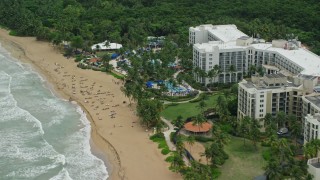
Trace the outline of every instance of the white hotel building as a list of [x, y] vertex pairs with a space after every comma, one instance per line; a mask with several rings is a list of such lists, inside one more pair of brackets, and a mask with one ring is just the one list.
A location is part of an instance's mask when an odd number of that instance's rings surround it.
[[[240, 81], [248, 71], [250, 66], [261, 67], [266, 64], [265, 70], [270, 73], [277, 69], [280, 71], [286, 71], [286, 75], [294, 75], [299, 74], [315, 76], [320, 76], [320, 58], [315, 54], [301, 47], [301, 42], [294, 40], [287, 41], [285, 40], [273, 40], [272, 43], [267, 43], [263, 40], [250, 37], [238, 30], [235, 25], [201, 25], [197, 27], [189, 27], [189, 43], [193, 45], [193, 62], [194, 66], [198, 67], [207, 72], [208, 72], [217, 64], [220, 68], [221, 72], [217, 78], [214, 78], [214, 82], [227, 83]], [[209, 84], [209, 78], [195, 77], [197, 81], [205, 84]], [[236, 72], [230, 72], [229, 69], [232, 64]]]

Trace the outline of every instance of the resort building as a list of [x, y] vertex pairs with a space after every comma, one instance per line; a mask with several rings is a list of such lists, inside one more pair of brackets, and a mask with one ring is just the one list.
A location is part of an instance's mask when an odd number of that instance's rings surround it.
[[[240, 80], [253, 69], [265, 68], [266, 73], [271, 74], [275, 71], [285, 71], [285, 75], [291, 76], [299, 74], [309, 76], [320, 76], [320, 58], [315, 54], [302, 47], [300, 42], [295, 39], [285, 40], [274, 40], [271, 42], [266, 43], [263, 39], [249, 37], [237, 29], [235, 25], [220, 25], [216, 26], [210, 25], [201, 25], [201, 26], [189, 28], [189, 43], [193, 45], [193, 63], [194, 67], [198, 67], [207, 73], [217, 65], [219, 66], [221, 72], [217, 77], [213, 79], [213, 82], [226, 83], [241, 81]], [[206, 84], [210, 83], [210, 78], [201, 77], [199, 74], [195, 74], [195, 78], [198, 82]]]
[[248, 36], [239, 30], [237, 28], [235, 25], [218, 25], [204, 24], [206, 25], [202, 25], [195, 27], [190, 27], [189, 30], [189, 42], [190, 44], [203, 43], [207, 43], [210, 41], [217, 41], [226, 42], [233, 41], [243, 36]]
[[115, 43], [111, 43], [106, 40], [106, 41], [96, 44], [92, 45], [91, 48], [91, 49], [95, 51], [95, 50], [102, 51], [113, 50], [117, 50], [122, 48], [122, 44]]
[[319, 131], [320, 125], [320, 114], [316, 113], [318, 114], [311, 115], [309, 114], [305, 117], [304, 128], [304, 144], [305, 144], [313, 139], [320, 139], [320, 135]]
[[312, 176], [313, 174], [313, 179], [317, 180], [320, 179], [320, 159], [318, 156], [317, 158], [309, 159], [307, 163], [308, 165], [308, 171]]
[[251, 79], [243, 80], [239, 83], [238, 94], [238, 110], [237, 115], [239, 120], [246, 116], [256, 119], [263, 119], [267, 113], [269, 113], [274, 116], [280, 111], [284, 112], [287, 114], [292, 114], [296, 116], [298, 120], [302, 120], [308, 114], [314, 114], [320, 111], [320, 95], [314, 92], [318, 87], [319, 82], [317, 77], [305, 76], [306, 75], [290, 76], [286, 76], [280, 72], [277, 71], [273, 74], [267, 74], [262, 77], [256, 76], [252, 76]]

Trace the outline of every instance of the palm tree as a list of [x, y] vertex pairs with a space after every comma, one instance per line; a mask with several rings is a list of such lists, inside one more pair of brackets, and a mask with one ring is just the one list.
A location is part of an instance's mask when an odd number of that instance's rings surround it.
[[177, 134], [175, 143], [177, 151], [182, 157], [183, 152], [184, 154], [184, 149], [185, 149], [183, 140], [184, 140], [181, 135], [178, 135]]
[[229, 141], [230, 140], [229, 135], [222, 131], [219, 126], [215, 125], [214, 127], [213, 125], [212, 131], [212, 135], [213, 141], [215, 141], [222, 149], [223, 147], [223, 146], [227, 144]]
[[212, 86], [213, 82], [213, 77], [215, 77], [215, 73], [217, 73], [213, 70], [215, 69], [211, 69], [208, 73], [209, 80], [210, 82], [210, 86]]
[[109, 67], [109, 62], [111, 59], [110, 55], [107, 53], [103, 55], [102, 58], [103, 64], [104, 64], [107, 71], [109, 70], [110, 66]]
[[200, 115], [199, 113], [195, 119], [194, 117], [193, 124], [194, 125], [198, 126], [199, 130], [200, 133], [200, 129], [202, 126], [202, 124], [206, 122], [204, 115], [201, 113]]
[[191, 148], [195, 143], [195, 137], [192, 135], [191, 135], [186, 138], [186, 142], [188, 143], [190, 150], [190, 154], [191, 152]]
[[254, 74], [256, 71], [256, 67], [254, 65], [250, 65], [249, 70], [250, 76], [251, 78], [252, 74]]
[[318, 154], [318, 153], [320, 149], [320, 139], [313, 139], [310, 143], [315, 150], [315, 157], [319, 157]]
[[272, 160], [274, 161], [269, 161], [268, 165], [265, 168], [266, 172], [265, 170], [265, 174], [267, 177], [267, 179], [281, 180], [282, 179], [282, 175], [281, 168], [279, 168], [279, 164], [280, 164], [278, 160], [276, 159]]
[[203, 98], [199, 103], [198, 107], [201, 111], [201, 113], [203, 113], [205, 108], [206, 106], [207, 108], [207, 105], [204, 100]]
[[174, 172], [179, 172], [182, 167], [184, 166], [184, 162], [181, 155], [179, 153], [175, 152], [173, 152], [172, 157], [172, 159], [169, 169], [173, 171]]
[[300, 136], [302, 132], [302, 128], [301, 130], [302, 126], [301, 123], [295, 118], [297, 117], [291, 114], [288, 117], [289, 123], [290, 121], [290, 126], [291, 134], [294, 138], [295, 144], [297, 148], [297, 140], [298, 136]]
[[229, 66], [230, 79], [230, 83], [232, 83], [232, 77], [234, 72], [236, 72], [235, 66], [233, 64]]
[[241, 122], [240, 127], [240, 134], [241, 134], [243, 138], [243, 142], [245, 146], [245, 140], [246, 138], [249, 134], [249, 127], [251, 119], [250, 117], [246, 116], [241, 120], [240, 124]]
[[213, 68], [216, 73], [214, 73], [214, 78], [215, 78], [221, 73], [221, 69], [220, 69], [219, 65], [215, 65]]
[[276, 116], [276, 120], [278, 124], [278, 128], [280, 126], [281, 129], [283, 127], [286, 120], [286, 115], [283, 111], [279, 111]]
[[252, 141], [256, 150], [257, 150], [257, 146], [256, 144], [259, 139], [260, 141], [260, 133], [261, 135], [260, 130], [261, 126], [258, 121], [259, 120], [253, 119], [251, 119], [250, 124], [250, 130], [249, 135], [250, 133], [250, 138]]
[[207, 74], [204, 70], [200, 69], [199, 74], [201, 78], [201, 82], [203, 83], [203, 79], [207, 77]]
[[131, 88], [129, 88], [130, 86], [127, 87], [127, 88], [124, 86], [123, 85], [120, 89], [129, 100], [129, 104], [131, 107], [131, 91], [130, 93]]

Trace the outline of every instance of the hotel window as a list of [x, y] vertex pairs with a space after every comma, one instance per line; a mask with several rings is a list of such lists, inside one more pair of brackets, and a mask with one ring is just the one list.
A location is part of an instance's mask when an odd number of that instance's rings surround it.
[[260, 107], [264, 107], [264, 105], [262, 104], [260, 104]]
[[260, 95], [260, 98], [263, 98], [264, 96], [265, 95]]
[[260, 102], [264, 102], [263, 98], [261, 101], [260, 99]]
[[209, 65], [212, 65], [212, 62], [209, 62]]
[[209, 58], [210, 61], [212, 61], [212, 58]]
[[212, 57], [212, 54], [209, 54], [210, 57]]

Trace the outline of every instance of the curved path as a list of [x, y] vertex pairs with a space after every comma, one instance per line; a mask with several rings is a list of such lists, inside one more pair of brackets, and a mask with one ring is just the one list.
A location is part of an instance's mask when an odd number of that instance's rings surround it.
[[[166, 142], [168, 146], [171, 151], [176, 151], [176, 147], [172, 141], [170, 139], [170, 134], [173, 132], [175, 132], [174, 127], [171, 123], [171, 122], [162, 117], [161, 116], [161, 120], [167, 125], [169, 129], [168, 130], [163, 132]], [[187, 159], [185, 155], [183, 155], [183, 159], [186, 165], [189, 166], [190, 166], [190, 163], [188, 159]]]
[[168, 130], [163, 132], [164, 136], [168, 146], [171, 151], [175, 151], [176, 150], [176, 146], [171, 142], [170, 138], [170, 134], [173, 132], [175, 132], [174, 127], [169, 121], [162, 117], [161, 116], [161, 120], [167, 125], [169, 129]]
[[166, 101], [166, 100], [162, 102], [165, 104], [177, 103], [178, 104], [187, 103], [198, 98], [200, 95], [200, 94], [204, 93], [203, 92], [199, 90], [199, 93], [192, 99], [184, 101], [173, 102], [171, 101]]

